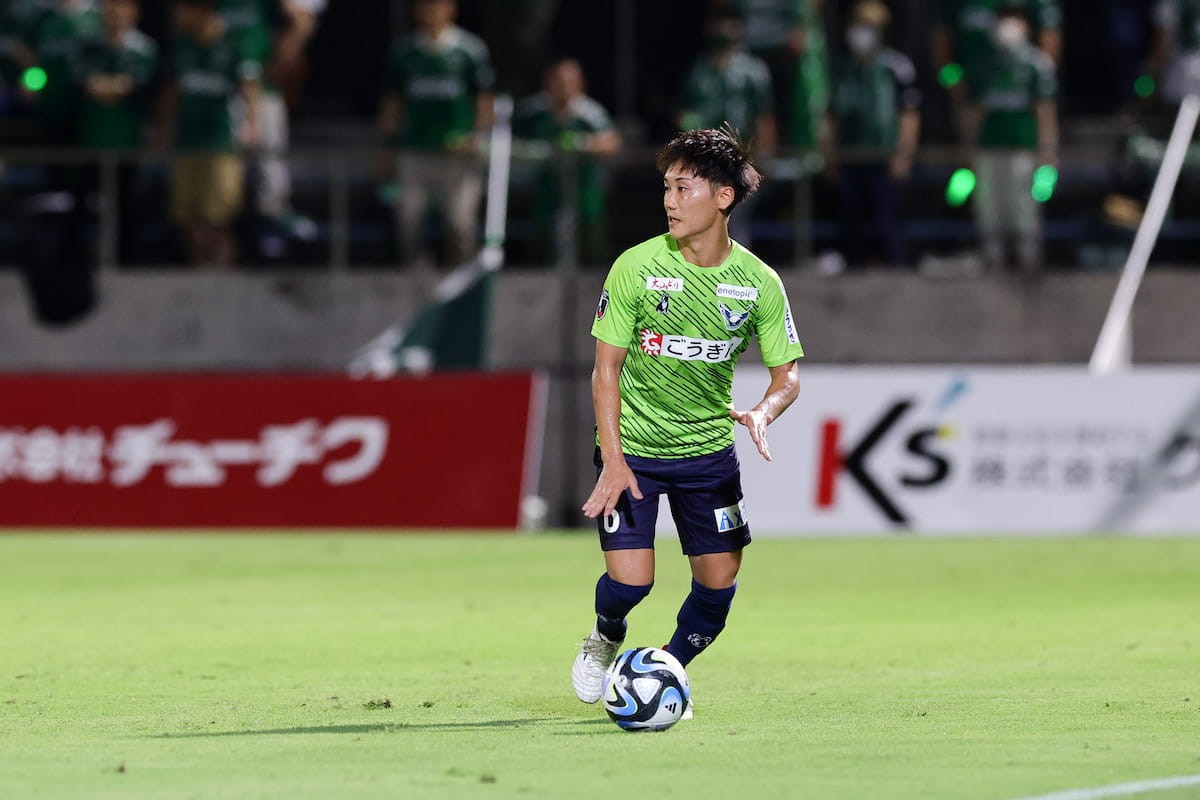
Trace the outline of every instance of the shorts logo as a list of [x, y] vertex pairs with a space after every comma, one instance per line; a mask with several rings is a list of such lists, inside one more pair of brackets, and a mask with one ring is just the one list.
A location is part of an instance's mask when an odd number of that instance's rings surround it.
[[648, 277], [646, 281], [646, 289], [651, 291], [662, 292], [682, 292], [684, 289], [684, 280], [680, 278], [654, 277]]
[[754, 287], [748, 287], [725, 284], [718, 284], [716, 288], [716, 296], [745, 301], [756, 301], [758, 298], [758, 289]]
[[648, 355], [655, 357], [663, 356], [685, 361], [703, 361], [709, 363], [718, 363], [730, 360], [738, 347], [745, 341], [739, 337], [724, 341], [700, 339], [683, 336], [665, 335], [646, 329], [640, 331], [641, 340], [640, 349]]
[[735, 312], [723, 303], [719, 303], [719, 307], [727, 330], [733, 332], [738, 330], [746, 321], [750, 315], [752, 308], [742, 312]]
[[714, 509], [714, 515], [718, 532], [723, 533], [729, 532], [745, 526], [748, 522], [744, 500], [739, 500], [736, 504], [722, 508]]
[[603, 319], [607, 311], [609, 303], [609, 294], [606, 290], [602, 290], [597, 307], [595, 318], [599, 320]]

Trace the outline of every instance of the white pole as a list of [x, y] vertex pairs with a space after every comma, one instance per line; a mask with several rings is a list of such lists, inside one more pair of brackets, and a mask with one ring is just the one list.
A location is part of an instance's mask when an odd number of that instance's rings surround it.
[[481, 261], [486, 271], [494, 271], [502, 265], [506, 226], [507, 202], [512, 149], [512, 131], [511, 126], [514, 104], [511, 96], [501, 95], [494, 99], [494, 118], [489, 147], [490, 153], [486, 210], [485, 215], [484, 244]]
[[1090, 361], [1089, 368], [1093, 374], [1106, 375], [1128, 366], [1129, 356], [1122, 362], [1122, 350], [1128, 349], [1129, 322], [1134, 302], [1171, 201], [1200, 113], [1200, 96], [1189, 94], [1184, 98], [1144, 215]]

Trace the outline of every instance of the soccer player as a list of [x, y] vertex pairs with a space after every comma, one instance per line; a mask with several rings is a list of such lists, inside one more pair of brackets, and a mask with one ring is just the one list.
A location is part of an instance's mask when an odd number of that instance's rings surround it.
[[[738, 203], [758, 189], [762, 178], [736, 134], [728, 128], [687, 131], [676, 136], [660, 153], [656, 164], [663, 177], [668, 232], [627, 250], [615, 262], [605, 282], [591, 332], [597, 340], [592, 386], [597, 428], [597, 483], [581, 510], [597, 520], [606, 569], [595, 587], [596, 621], [572, 667], [572, 684], [579, 699], [590, 704], [600, 699], [603, 677], [625, 637], [627, 615], [651, 590], [654, 579], [654, 535], [660, 495], [666, 494], [693, 577], [691, 590], [677, 616], [678, 627], [665, 648], [686, 666], [723, 631], [736, 588], [736, 578], [750, 534], [734, 443], [734, 423], [744, 424], [762, 457], [771, 460], [766, 429], [798, 396], [797, 360], [803, 353], [782, 283], [774, 271], [728, 235], [729, 216]], [[734, 367], [752, 337], [757, 339], [771, 377], [762, 401], [749, 410], [734, 410], [731, 393]]]

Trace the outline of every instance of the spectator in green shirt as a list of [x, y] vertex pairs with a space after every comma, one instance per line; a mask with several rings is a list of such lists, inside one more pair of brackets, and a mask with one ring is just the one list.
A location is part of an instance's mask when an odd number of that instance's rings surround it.
[[[524, 100], [517, 107], [513, 122], [513, 134], [519, 144], [553, 148], [552, 152], [577, 154], [578, 161], [566, 162], [578, 165], [575, 175], [577, 222], [583, 260], [592, 261], [605, 257], [605, 193], [602, 167], [597, 158], [618, 152], [622, 142], [607, 111], [600, 104], [585, 93], [585, 77], [577, 60], [567, 58], [556, 61], [545, 71], [544, 90]], [[563, 162], [557, 159], [541, 167], [535, 180], [536, 185], [534, 214], [535, 234], [544, 243], [556, 233], [555, 221], [562, 210]]]
[[[230, 36], [213, 0], [176, 0], [176, 38], [169, 82], [164, 89], [160, 107], [160, 145], [173, 140], [175, 156], [172, 168], [171, 215], [183, 231], [189, 258], [194, 265], [232, 267], [236, 253], [230, 224], [242, 208], [244, 188], [244, 161], [239, 147], [257, 144], [257, 97], [261, 65], [237, 38]], [[236, 133], [229, 105], [234, 96], [241, 96], [247, 113]]]
[[[291, 177], [287, 158], [290, 136], [285, 91], [301, 82], [303, 51], [316, 31], [319, 17], [326, 5], [325, 0], [221, 0], [219, 8], [232, 36], [240, 38], [247, 53], [262, 65], [263, 77], [257, 112], [260, 151], [256, 165], [257, 184], [254, 193], [255, 209], [263, 217], [274, 222], [279, 230], [300, 239], [313, 239], [317, 233], [316, 223], [295, 211], [291, 202]], [[266, 255], [279, 256], [286, 244], [275, 234], [262, 241]]]
[[444, 238], [447, 261], [451, 264], [463, 263], [473, 256], [478, 246], [478, 214], [483, 191], [483, 173], [478, 153], [480, 140], [492, 121], [494, 73], [486, 45], [479, 38], [455, 25], [458, 4], [452, 0], [418, 0], [413, 4], [416, 32], [395, 43], [390, 51], [377, 128], [385, 143], [401, 152], [395, 160], [400, 188], [398, 218], [403, 248], [410, 263], [428, 261], [422, 234], [424, 219], [431, 201], [437, 201], [450, 234]]
[[993, 33], [998, 13], [1003, 8], [1018, 7], [1036, 32], [1036, 41], [1054, 64], [1061, 58], [1062, 42], [1061, 30], [1062, 16], [1060, 0], [940, 0], [939, 22], [933, 33], [933, 64], [946, 81], [957, 75], [960, 79], [949, 87], [962, 142], [973, 143], [977, 137], [981, 111], [978, 105], [979, 96], [996, 49]]
[[[803, 35], [799, 42], [792, 96], [788, 98], [790, 106], [790, 120], [785, 120], [784, 127], [787, 131], [787, 143], [801, 151], [811, 151], [817, 148], [829, 102], [829, 64], [823, 16], [824, 0], [798, 0], [801, 4], [801, 26]], [[780, 107], [780, 114], [788, 116], [789, 107]]]
[[[716, 13], [707, 25], [707, 48], [691, 67], [685, 86], [682, 107], [678, 121], [680, 130], [718, 129], [728, 125], [761, 157], [774, 153], [778, 144], [778, 130], [771, 74], [765, 62], [744, 50], [744, 25], [737, 16], [726, 13]], [[759, 194], [744, 200], [738, 215], [730, 219], [730, 230], [735, 240], [747, 247], [751, 247], [753, 210]]]
[[[140, 10], [138, 0], [102, 0], [101, 9], [103, 24], [103, 34], [84, 43], [80, 50], [77, 65], [77, 76], [83, 91], [83, 100], [79, 116], [78, 142], [84, 147], [132, 150], [144, 145], [146, 124], [151, 105], [151, 87], [157, 71], [158, 49], [155, 42], [136, 28]], [[137, 164], [122, 159], [117, 171], [118, 257], [123, 264], [132, 261], [140, 222], [137, 198]]]
[[910, 175], [919, 138], [921, 93], [917, 87], [915, 66], [907, 57], [884, 44], [885, 31], [890, 21], [890, 13], [880, 0], [862, 0], [855, 5], [845, 34], [849, 53], [834, 69], [826, 140], [826, 168], [838, 187], [844, 255], [849, 263], [858, 266], [870, 260], [875, 236], [881, 241], [884, 260], [892, 267], [904, 263], [907, 255], [898, 213], [900, 186]]
[[815, 0], [714, 0], [713, 6], [730, 10], [738, 14], [744, 25], [744, 44], [749, 53], [763, 62], [767, 67], [773, 99], [772, 104], [783, 131], [780, 140], [790, 141], [797, 135], [804, 135], [796, 129], [804, 124], [804, 116], [800, 109], [791, 107], [798, 87], [797, 80], [804, 81], [804, 76], [798, 74], [798, 67], [806, 58], [810, 44], [823, 44], [823, 34], [816, 31], [822, 24], [819, 18], [819, 2]]
[[35, 106], [42, 123], [42, 141], [48, 145], [69, 146], [75, 144], [80, 95], [76, 74], [76, 64], [81, 44], [99, 33], [100, 20], [94, 4], [88, 0], [57, 0], [47, 4], [32, 14], [25, 37], [33, 62], [45, 72], [45, 87], [36, 93]]
[[984, 259], [993, 268], [1008, 264], [1008, 244], [1015, 239], [1017, 264], [1025, 273], [1035, 270], [1041, 263], [1040, 203], [1032, 195], [1033, 174], [1039, 165], [1057, 165], [1058, 133], [1056, 102], [1057, 83], [1053, 61], [1030, 40], [1031, 26], [1023, 8], [1016, 4], [1002, 8], [997, 15], [993, 35], [997, 47], [977, 91], [983, 112], [976, 159], [977, 186], [974, 199], [975, 222], [982, 242]]

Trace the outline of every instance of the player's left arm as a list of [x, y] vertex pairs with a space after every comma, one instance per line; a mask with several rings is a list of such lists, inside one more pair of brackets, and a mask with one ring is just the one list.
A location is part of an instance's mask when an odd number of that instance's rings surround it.
[[731, 417], [737, 422], [746, 426], [758, 450], [767, 461], [772, 461], [767, 436], [767, 427], [785, 411], [798, 398], [799, 388], [798, 363], [794, 360], [784, 364], [769, 367], [771, 380], [762, 400], [749, 411], [730, 410]]

